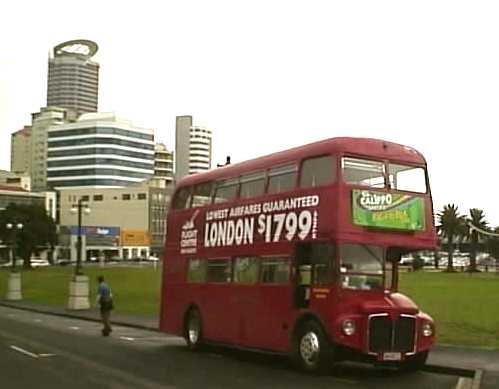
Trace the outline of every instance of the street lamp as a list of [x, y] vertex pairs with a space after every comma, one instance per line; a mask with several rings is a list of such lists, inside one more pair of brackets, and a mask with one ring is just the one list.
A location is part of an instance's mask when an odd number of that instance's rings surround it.
[[7, 293], [6, 300], [22, 300], [21, 281], [21, 273], [15, 272], [16, 256], [16, 243], [17, 235], [18, 231], [21, 231], [24, 227], [22, 223], [7, 223], [5, 226], [8, 231], [12, 231], [11, 253], [12, 263], [12, 270], [10, 273], [8, 283]]
[[71, 213], [78, 214], [78, 224], [77, 247], [77, 263], [75, 269], [75, 276], [83, 274], [81, 270], [82, 250], [82, 209], [85, 214], [90, 214], [90, 209], [86, 203], [83, 203], [83, 199], [79, 199], [77, 204], [73, 205], [71, 209]]
[[11, 253], [12, 263], [12, 272], [16, 271], [15, 270], [16, 258], [16, 244], [17, 232], [22, 230], [24, 226], [23, 225], [22, 223], [12, 224], [14, 223], [7, 223], [6, 226], [7, 230], [12, 231]]

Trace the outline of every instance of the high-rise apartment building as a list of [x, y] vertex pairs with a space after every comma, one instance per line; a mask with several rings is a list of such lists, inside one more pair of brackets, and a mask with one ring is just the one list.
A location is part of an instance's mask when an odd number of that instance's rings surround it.
[[78, 116], [83, 113], [93, 112], [97, 112], [98, 104], [99, 64], [91, 60], [99, 48], [95, 42], [87, 40], [72, 40], [60, 44], [54, 47], [49, 56], [48, 67], [48, 75], [47, 106], [55, 106], [73, 110]]
[[66, 123], [68, 119], [66, 110], [58, 107], [44, 107], [38, 112], [32, 114], [31, 139], [31, 158], [30, 167], [31, 183], [33, 191], [43, 191], [47, 190], [47, 132], [49, 128], [53, 128]]
[[192, 116], [176, 116], [176, 137], [175, 160], [175, 176], [177, 180], [187, 175], [211, 169], [212, 145], [212, 134], [211, 130], [198, 126], [193, 126], [192, 121]]
[[55, 189], [92, 187], [105, 188], [122, 187], [139, 183], [154, 175], [154, 138], [152, 130], [136, 127], [129, 121], [118, 117], [113, 113], [88, 113], [83, 115], [75, 122], [51, 128], [48, 132], [47, 175], [47, 180], [50, 187]]
[[10, 170], [17, 174], [30, 173], [31, 155], [31, 126], [25, 126], [24, 128], [15, 132], [11, 134], [11, 166]]
[[154, 177], [155, 177], [164, 181], [165, 185], [173, 184], [174, 177], [173, 172], [173, 151], [169, 151], [164, 144], [158, 142], [155, 146], [154, 169]]

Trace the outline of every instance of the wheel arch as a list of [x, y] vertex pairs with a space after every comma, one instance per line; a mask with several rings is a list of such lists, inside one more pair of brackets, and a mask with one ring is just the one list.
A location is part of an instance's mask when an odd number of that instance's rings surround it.
[[332, 339], [326, 325], [319, 315], [311, 311], [305, 311], [300, 314], [295, 320], [290, 335], [289, 343], [290, 347], [292, 347], [297, 333], [300, 328], [308, 321], [314, 321], [318, 323], [321, 327], [329, 343], [332, 343]]

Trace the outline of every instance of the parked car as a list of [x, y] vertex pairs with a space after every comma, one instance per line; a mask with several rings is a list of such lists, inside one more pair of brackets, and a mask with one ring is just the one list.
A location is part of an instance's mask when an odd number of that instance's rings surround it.
[[48, 260], [39, 258], [32, 258], [31, 261], [31, 266], [34, 267], [41, 267], [50, 266], [50, 262]]

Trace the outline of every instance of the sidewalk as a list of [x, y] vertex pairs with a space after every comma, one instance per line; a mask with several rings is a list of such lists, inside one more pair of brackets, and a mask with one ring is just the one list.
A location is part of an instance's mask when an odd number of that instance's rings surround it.
[[[459, 369], [469, 369], [471, 370], [480, 369], [495, 375], [499, 375], [499, 350], [492, 350], [443, 345], [436, 345], [429, 354], [428, 364], [432, 365], [436, 365]], [[68, 310], [63, 307], [45, 305], [26, 301], [14, 301], [0, 300], [0, 306], [10, 307], [29, 311], [73, 318], [100, 322], [100, 315], [98, 309], [94, 308], [80, 311]], [[111, 323], [118, 325], [155, 331], [158, 331], [158, 318], [154, 316], [146, 316], [122, 313], [113, 311]]]
[[[53, 306], [36, 303], [23, 300], [19, 301], [0, 300], [0, 306], [4, 306], [35, 312], [60, 316], [98, 322], [101, 322], [100, 313], [97, 307], [86, 310], [69, 310], [64, 307], [58, 306]], [[111, 318], [112, 324], [155, 331], [158, 331], [158, 318], [154, 316], [147, 316], [121, 313], [118, 311], [113, 311]]]

